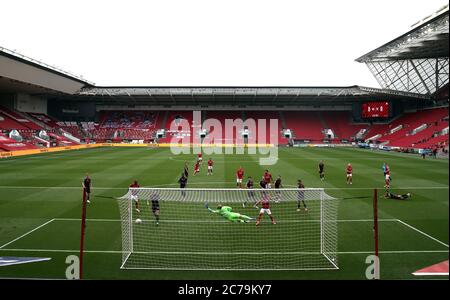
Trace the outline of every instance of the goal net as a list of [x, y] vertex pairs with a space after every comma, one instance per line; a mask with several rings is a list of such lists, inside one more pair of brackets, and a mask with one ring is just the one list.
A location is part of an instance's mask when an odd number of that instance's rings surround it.
[[[338, 269], [337, 248], [337, 216], [338, 200], [330, 196], [322, 189], [189, 189], [167, 188], [130, 188], [127, 194], [118, 198], [122, 229], [122, 269], [206, 270], [305, 270]], [[262, 203], [254, 204], [263, 199], [269, 199], [271, 213], [276, 224], [272, 224], [268, 214], [264, 213], [258, 226], [257, 221], [262, 208]], [[135, 197], [139, 200], [139, 213], [136, 208]], [[222, 213], [230, 208], [234, 214]]]

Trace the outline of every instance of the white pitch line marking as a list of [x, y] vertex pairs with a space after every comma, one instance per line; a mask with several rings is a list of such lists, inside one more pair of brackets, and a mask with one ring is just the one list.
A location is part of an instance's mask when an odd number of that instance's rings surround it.
[[[59, 186], [0, 186], [0, 189], [78, 189], [82, 189], [79, 187], [63, 186], [57, 187]], [[383, 187], [323, 187], [319, 187], [325, 190], [367, 190], [380, 189]], [[449, 186], [419, 187], [417, 186], [415, 187], [396, 187], [396, 189], [411, 189], [418, 190], [416, 189], [427, 190], [431, 190], [435, 189], [438, 190], [449, 189]], [[95, 187], [94, 190], [127, 190], [129, 187]], [[188, 185], [213, 184], [230, 184], [234, 182], [192, 182]], [[164, 186], [179, 186], [175, 183], [173, 184], [160, 184], [154, 185], [151, 187], [156, 188]], [[284, 185], [287, 187], [298, 187], [293, 185]]]
[[56, 219], [52, 219], [48, 221], [33, 229], [20, 236], [9, 242], [1, 246], [0, 245], [0, 249], [1, 249], [8, 245], [13, 243], [37, 230], [47, 225], [55, 220]]
[[[221, 254], [225, 255], [242, 254], [256, 254], [253, 252], [225, 252], [221, 253], [213, 252], [165, 252], [151, 251], [147, 252], [141, 251], [139, 252], [132, 252], [135, 254], [163, 254], [186, 255], [212, 255]], [[58, 249], [17, 249], [11, 248], [9, 249], [0, 249], [0, 251], [23, 252], [45, 252], [68, 253], [76, 253], [80, 250]], [[387, 250], [385, 251], [379, 251], [380, 254], [403, 254], [426, 253], [448, 253], [448, 250]], [[120, 254], [127, 253], [129, 252], [117, 250], [84, 250], [85, 253], [92, 253], [115, 254]], [[269, 255], [276, 254], [321, 254], [318, 252], [267, 252], [263, 253], [256, 253], [259, 254], [265, 254]], [[373, 254], [373, 250], [371, 251], [348, 251], [334, 252], [337, 254], [349, 255], [354, 254]]]
[[[217, 221], [209, 220], [174, 220], [168, 219], [170, 220], [160, 220], [161, 223], [229, 223], [229, 221], [223, 220], [215, 220]], [[340, 220], [335, 220], [338, 222], [373, 222], [373, 219], [342, 219]], [[86, 219], [86, 221], [101, 222], [121, 222], [121, 219]], [[282, 223], [292, 223], [313, 222], [318, 222], [321, 220], [286, 220]], [[54, 221], [81, 221], [81, 219], [75, 218], [55, 218]], [[378, 222], [397, 222], [397, 219], [379, 219]], [[142, 219], [143, 221], [151, 222], [155, 221], [152, 219]]]
[[449, 248], [449, 245], [437, 239], [422, 231], [407, 223], [399, 219], [397, 219], [397, 221], [415, 231], [418, 232], [423, 235], [448, 248]]

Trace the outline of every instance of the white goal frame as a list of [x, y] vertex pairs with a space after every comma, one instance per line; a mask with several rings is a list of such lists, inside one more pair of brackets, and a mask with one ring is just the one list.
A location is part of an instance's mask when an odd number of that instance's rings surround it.
[[[128, 193], [118, 199], [121, 221], [122, 245], [122, 260], [121, 269], [188, 270], [227, 270], [231, 271], [272, 270], [334, 270], [339, 269], [338, 264], [337, 212], [339, 200], [328, 195], [323, 188], [291, 189], [272, 189], [188, 188], [184, 189], [174, 188], [130, 188]], [[317, 245], [313, 251], [299, 251], [293, 246], [302, 246], [302, 237], [294, 236], [288, 234], [287, 239], [294, 237], [294, 243], [289, 240], [284, 241], [277, 237], [281, 244], [285, 243], [289, 249], [282, 249], [275, 251], [265, 251], [263, 244], [260, 251], [256, 252], [232, 248], [227, 252], [220, 251], [219, 247], [213, 251], [206, 251], [208, 245], [188, 246], [185, 251], [169, 251], [174, 248], [165, 249], [163, 245], [165, 241], [170, 241], [171, 232], [159, 237], [157, 250], [152, 249], [152, 245], [149, 241], [152, 237], [150, 232], [141, 232], [152, 222], [151, 205], [152, 195], [158, 194], [161, 207], [161, 222], [159, 229], [169, 225], [174, 226], [173, 232], [180, 226], [189, 235], [189, 226], [176, 225], [187, 221], [202, 227], [207, 234], [228, 234], [227, 230], [236, 226], [255, 226], [255, 224], [231, 224], [217, 214], [212, 221], [195, 219], [189, 220], [165, 219], [165, 205], [169, 204], [176, 208], [189, 213], [190, 206], [196, 206], [192, 213], [207, 211], [204, 207], [205, 202], [214, 209], [220, 204], [233, 206], [233, 211], [240, 212], [242, 208], [241, 203], [247, 199], [250, 191], [258, 195], [264, 193], [271, 195], [271, 209], [275, 218], [279, 218], [279, 224], [288, 224], [300, 233], [304, 232], [312, 235], [303, 242]], [[284, 255], [288, 258], [292, 258], [293, 264], [288, 259], [285, 264], [266, 264], [261, 266], [251, 263], [239, 263], [242, 257], [253, 256], [258, 260], [258, 256], [279, 259]], [[310, 207], [308, 212], [298, 213], [295, 209], [283, 210], [287, 220], [282, 220], [281, 212], [277, 212], [278, 204], [272, 200], [281, 192], [282, 196], [281, 205], [293, 207], [300, 203], [299, 193], [303, 193], [302, 200]], [[189, 260], [202, 255], [212, 258], [226, 256], [230, 264], [206, 265], [202, 263], [197, 265]], [[185, 265], [173, 265], [167, 255], [181, 255], [182, 259], [186, 261]], [[138, 196], [141, 210], [145, 210], [144, 215], [136, 212], [132, 194]], [[150, 262], [156, 260], [167, 261], [167, 265]], [[138, 224], [134, 221], [139, 217], [144, 223]], [[312, 257], [312, 262], [308, 264], [308, 256]], [[259, 215], [256, 209], [253, 216]], [[297, 227], [305, 228], [302, 232]], [[133, 256], [140, 258], [133, 261]], [[149, 200], [150, 206], [145, 205]], [[266, 222], [268, 217], [264, 215]]]

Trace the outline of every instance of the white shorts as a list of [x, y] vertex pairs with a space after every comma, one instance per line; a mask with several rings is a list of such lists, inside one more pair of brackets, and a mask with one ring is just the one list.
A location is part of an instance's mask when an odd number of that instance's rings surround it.
[[136, 201], [137, 203], [138, 199], [138, 196], [136, 195], [131, 195], [131, 200]]
[[242, 179], [237, 178], [237, 183], [242, 183]]
[[261, 208], [260, 213], [261, 214], [268, 213], [266, 214], [271, 215], [271, 213], [270, 209], [267, 209]]
[[390, 175], [386, 174], [385, 176], [385, 180], [390, 180]]
[[348, 174], [347, 173], [347, 177], [352, 177], [352, 173]]
[[198, 161], [202, 161], [202, 157], [198, 157]]
[[212, 166], [208, 166], [208, 170], [212, 170], [214, 168]]
[[266, 183], [266, 188], [269, 189], [271, 188], [271, 184], [270, 183]]

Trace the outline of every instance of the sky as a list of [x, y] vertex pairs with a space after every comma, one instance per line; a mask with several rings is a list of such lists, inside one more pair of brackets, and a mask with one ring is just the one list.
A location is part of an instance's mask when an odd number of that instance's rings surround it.
[[380, 87], [365, 65], [354, 61], [355, 59], [410, 30], [410, 26], [439, 9], [448, 2], [444, 0], [324, 0], [299, 1], [281, 0], [140, 0], [117, 1], [113, 0], [16, 0], [3, 2], [1, 6], [2, 15], [0, 19], [0, 46], [10, 49], [83, 77], [99, 86], [342, 86], [359, 85], [373, 87]]

